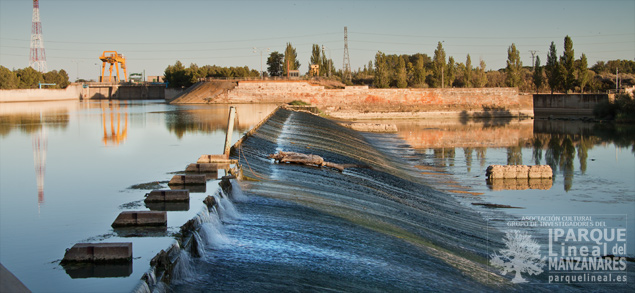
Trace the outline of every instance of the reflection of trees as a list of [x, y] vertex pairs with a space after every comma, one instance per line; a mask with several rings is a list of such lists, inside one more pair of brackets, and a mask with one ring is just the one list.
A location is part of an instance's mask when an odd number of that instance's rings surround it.
[[522, 146], [518, 145], [519, 146], [507, 147], [507, 165], [521, 165], [523, 164], [522, 159]]
[[477, 147], [476, 150], [477, 159], [479, 160], [480, 167], [481, 169], [485, 167], [486, 162], [486, 158], [487, 148], [483, 147]]
[[575, 155], [576, 151], [572, 141], [569, 135], [564, 137], [562, 144], [562, 149], [563, 151], [560, 163], [560, 167], [564, 175], [564, 187], [565, 191], [569, 191], [572, 187], [573, 175], [574, 163]]
[[580, 165], [580, 170], [582, 174], [585, 174], [587, 167], [588, 150], [589, 146], [588, 145], [590, 141], [583, 138], [580, 142], [577, 147], [577, 151]]
[[543, 149], [542, 151], [543, 146], [542, 142], [540, 139], [534, 138], [533, 141], [533, 149], [532, 158], [534, 161], [535, 165], [540, 165], [543, 157]]
[[0, 136], [6, 136], [15, 128], [16, 128], [25, 133], [30, 134], [36, 133], [42, 129], [43, 125], [45, 125], [50, 129], [66, 129], [69, 122], [69, 117], [68, 112], [47, 112], [42, 114], [38, 113], [0, 115]]
[[467, 170], [468, 173], [471, 172], [472, 159], [472, 155], [473, 149], [469, 147], [465, 147], [467, 148], [463, 148], [465, 158], [466, 162]]
[[554, 176], [555, 178], [555, 173], [558, 169], [559, 164], [562, 151], [560, 140], [556, 135], [552, 135], [549, 140], [545, 154], [545, 159], [547, 164], [551, 166], [554, 171]]
[[441, 164], [444, 166], [454, 166], [455, 150], [455, 148], [440, 148], [438, 149], [433, 149], [434, 157], [439, 160], [436, 161], [443, 163]]

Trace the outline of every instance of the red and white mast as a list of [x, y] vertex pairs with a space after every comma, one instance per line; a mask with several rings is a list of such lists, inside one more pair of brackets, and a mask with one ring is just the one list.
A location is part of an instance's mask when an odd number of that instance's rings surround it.
[[29, 66], [40, 72], [46, 72], [46, 56], [42, 36], [42, 27], [39, 14], [39, 0], [33, 0], [33, 5], [32, 28], [31, 32], [30, 55]]

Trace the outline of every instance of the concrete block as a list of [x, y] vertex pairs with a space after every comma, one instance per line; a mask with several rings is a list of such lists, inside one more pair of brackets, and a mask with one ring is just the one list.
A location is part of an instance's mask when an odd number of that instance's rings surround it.
[[119, 227], [142, 226], [167, 226], [167, 213], [164, 211], [125, 211], [120, 213], [113, 223], [111, 227]]
[[491, 180], [493, 179], [514, 178], [530, 178], [534, 179], [541, 178], [552, 178], [553, 174], [551, 167], [548, 165], [538, 165], [534, 166], [516, 165], [490, 165], [486, 170], [486, 177]]
[[186, 189], [187, 190], [191, 193], [202, 193], [206, 192], [206, 184], [202, 185], [195, 185], [187, 184], [189, 185], [179, 184], [172, 184], [174, 185], [169, 185], [169, 188], [172, 190]]
[[104, 262], [132, 262], [132, 242], [126, 242], [124, 243], [77, 243], [71, 248], [67, 250], [61, 263], [78, 262], [91, 262], [95, 263]]
[[146, 193], [145, 203], [154, 202], [172, 202], [189, 201], [190, 197], [189, 194], [189, 190], [183, 189], [176, 190], [154, 190], [147, 194]]
[[146, 202], [145, 205], [149, 210], [154, 211], [188, 211], [190, 208], [190, 204], [189, 200], [184, 202]]
[[82, 263], [80, 264], [76, 263], [63, 265], [66, 272], [72, 279], [97, 278], [116, 278], [127, 277], [131, 275], [133, 271], [132, 261], [125, 263], [100, 263], [96, 264], [90, 263]]
[[217, 173], [219, 169], [227, 169], [231, 168], [229, 163], [225, 164], [219, 163], [197, 163], [195, 164], [189, 164], [186, 169], [185, 171], [187, 172], [206, 173]]
[[172, 179], [169, 181], [168, 185], [205, 185], [206, 183], [206, 176], [204, 175], [174, 175]]
[[212, 163], [225, 164], [233, 164], [237, 163], [237, 160], [232, 160], [226, 155], [201, 155], [197, 161], [198, 164]]

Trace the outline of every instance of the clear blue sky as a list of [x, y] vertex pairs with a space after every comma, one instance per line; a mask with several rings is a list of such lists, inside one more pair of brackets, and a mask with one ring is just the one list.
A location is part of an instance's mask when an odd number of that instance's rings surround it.
[[[432, 57], [438, 41], [442, 41], [447, 56], [453, 56], [456, 62], [464, 62], [468, 53], [474, 65], [478, 65], [479, 59], [485, 60], [488, 69], [498, 69], [505, 66], [507, 48], [514, 42], [521, 53], [523, 64], [528, 66], [531, 62], [530, 50], [537, 50], [544, 66], [550, 42], [554, 41], [560, 55], [563, 49], [563, 40], [566, 35], [572, 36], [576, 58], [585, 53], [591, 66], [600, 60], [635, 59], [635, 0], [574, 0], [522, 1], [510, 0], [488, 1], [473, 0], [419, 1], [239, 1], [189, 0], [174, 1], [118, 0], [95, 1], [91, 0], [40, 0], [40, 12], [48, 70], [66, 69], [71, 78], [96, 79], [101, 63], [97, 57], [105, 50], [117, 50], [127, 57], [128, 73], [145, 71], [147, 75], [162, 75], [165, 68], [179, 60], [187, 66], [192, 62], [199, 65], [244, 66], [260, 70], [260, 53], [253, 53], [253, 48], [283, 52], [287, 42], [291, 42], [298, 52], [302, 73], [307, 71], [312, 44], [325, 45], [337, 69], [342, 67], [344, 42], [343, 29], [347, 25], [351, 65], [354, 70], [368, 64], [377, 51], [393, 54], [425, 53]], [[13, 69], [28, 67], [32, 9], [32, 0], [0, 0], [0, 65]]]

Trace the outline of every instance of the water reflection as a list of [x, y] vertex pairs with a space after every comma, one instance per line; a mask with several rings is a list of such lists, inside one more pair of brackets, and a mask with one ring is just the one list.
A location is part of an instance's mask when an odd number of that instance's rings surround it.
[[[188, 109], [184, 108], [174, 111], [165, 112], [165, 117], [166, 125], [169, 131], [175, 134], [178, 138], [182, 138], [186, 133], [211, 133], [217, 131], [223, 131], [226, 129], [229, 110], [230, 105], [210, 105], [209, 107]], [[274, 110], [278, 106], [270, 104], [248, 104], [236, 106], [236, 116], [235, 127], [240, 133], [247, 131], [263, 119]]]
[[39, 132], [32, 134], [32, 144], [33, 150], [34, 164], [38, 194], [38, 212], [40, 211], [40, 207], [44, 202], [44, 180], [46, 165], [46, 156], [48, 143], [48, 139], [45, 131], [42, 127]]
[[[536, 164], [549, 164], [554, 171], [554, 176], [563, 176], [564, 190], [569, 191], [573, 186], [576, 160], [579, 165], [579, 171], [583, 176], [588, 170], [589, 151], [596, 146], [614, 144], [619, 147], [629, 147], [635, 155], [635, 127], [627, 125], [594, 124], [577, 121], [527, 120], [522, 121], [506, 120], [502, 123], [472, 121], [472, 122], [444, 120], [422, 120], [418, 121], [389, 121], [397, 125], [399, 136], [420, 152], [430, 152], [437, 165], [444, 166], [455, 166], [456, 148], [462, 148], [467, 173], [471, 172], [475, 153], [481, 169], [486, 167], [488, 149], [502, 149], [506, 155], [506, 164], [511, 165]], [[531, 159], [522, 157], [525, 149], [531, 149]], [[516, 189], [521, 189], [528, 184], [523, 183]], [[496, 151], [491, 155], [495, 156], [501, 152]], [[541, 183], [536, 186], [546, 186]]]
[[[110, 101], [101, 101], [101, 110], [103, 133], [103, 138], [102, 140], [105, 146], [111, 145], [116, 146], [122, 143], [126, 140], [128, 133], [128, 101], [121, 101], [114, 100]], [[123, 128], [121, 124], [123, 116], [124, 121]], [[110, 134], [108, 131], [108, 125], [110, 130]]]

